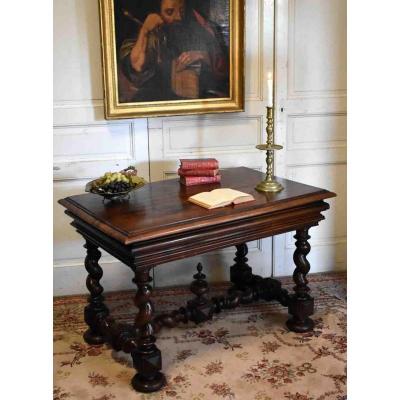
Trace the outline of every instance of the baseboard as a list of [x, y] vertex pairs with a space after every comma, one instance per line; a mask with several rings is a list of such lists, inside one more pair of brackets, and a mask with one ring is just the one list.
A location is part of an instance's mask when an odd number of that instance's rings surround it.
[[[223, 265], [231, 265], [233, 257], [228, 258], [230, 262], [226, 261], [217, 264], [210, 261], [209, 257], [203, 256], [192, 260], [187, 258], [184, 262], [180, 261], [159, 266], [152, 271], [153, 277], [152, 285], [155, 287], [161, 287], [175, 285], [188, 285], [193, 280], [192, 276], [196, 271], [196, 266], [197, 262], [202, 262], [205, 267], [203, 271], [207, 274], [208, 282], [214, 282], [225, 281], [229, 279], [229, 268], [224, 268]], [[87, 274], [83, 262], [79, 260], [72, 259], [72, 260], [65, 261], [55, 263], [53, 270], [53, 295], [58, 296], [75, 295], [88, 293], [86, 286], [86, 280]], [[100, 263], [104, 273], [101, 282], [105, 292], [127, 290], [136, 288], [132, 281], [134, 274], [127, 266], [111, 257], [107, 257], [102, 258]]]
[[[87, 273], [82, 262], [77, 262], [71, 259], [71, 263], [55, 264], [53, 270], [53, 296], [59, 296], [81, 294], [88, 293], [86, 286], [86, 281]], [[104, 273], [102, 280], [103, 285], [106, 291], [114, 291], [131, 289], [134, 287], [132, 282], [133, 274], [131, 270], [128, 267], [117, 261], [107, 261], [101, 263]]]
[[[76, 261], [71, 261], [70, 263], [56, 264], [53, 270], [53, 292], [54, 296], [58, 296], [75, 295], [88, 293], [85, 282], [86, 282], [87, 273], [83, 264]], [[135, 285], [132, 282], [133, 274], [131, 270], [123, 264], [117, 261], [106, 260], [106, 262], [102, 262], [102, 266], [104, 273], [102, 280], [102, 284], [106, 292], [135, 289]], [[184, 271], [184, 275], [175, 276], [173, 280], [168, 279], [160, 273], [155, 282], [159, 282], [154, 286], [159, 287], [181, 284], [189, 285], [195, 265], [194, 265], [189, 265], [192, 271]], [[214, 274], [210, 274], [206, 267], [204, 272], [208, 273], [209, 282], [218, 281], [225, 281], [229, 279], [228, 274], [229, 269], [221, 266], [216, 272], [214, 269]], [[310, 272], [337, 272], [346, 270], [346, 265], [339, 264], [332, 268], [320, 268]], [[167, 267], [162, 274], [168, 274]], [[290, 275], [292, 272], [283, 276]]]

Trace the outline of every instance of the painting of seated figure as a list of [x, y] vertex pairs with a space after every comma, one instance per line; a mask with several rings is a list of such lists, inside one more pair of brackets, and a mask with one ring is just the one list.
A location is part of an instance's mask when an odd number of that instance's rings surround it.
[[191, 114], [212, 112], [243, 111], [243, 0], [101, 0], [101, 19], [106, 118], [131, 118], [137, 116]]

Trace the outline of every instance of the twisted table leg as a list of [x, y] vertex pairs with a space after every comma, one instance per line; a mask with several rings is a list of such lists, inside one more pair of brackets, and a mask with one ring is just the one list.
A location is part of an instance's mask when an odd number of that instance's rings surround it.
[[102, 295], [103, 289], [100, 283], [100, 279], [102, 278], [103, 274], [102, 268], [99, 266], [98, 262], [101, 256], [101, 253], [96, 245], [87, 240], [84, 246], [87, 250], [87, 255], [85, 259], [85, 267], [88, 273], [86, 285], [90, 293], [88, 300], [88, 304], [84, 310], [84, 319], [89, 328], [83, 335], [85, 341], [90, 344], [101, 344], [105, 342], [105, 339], [101, 333], [99, 324], [102, 319], [108, 316], [109, 312], [106, 306], [103, 302], [104, 299]]
[[293, 279], [296, 284], [294, 288], [295, 294], [290, 296], [289, 305], [289, 313], [293, 316], [287, 321], [287, 325], [290, 330], [296, 332], [304, 332], [311, 331], [314, 327], [314, 322], [310, 317], [314, 311], [314, 300], [309, 294], [308, 280], [306, 276], [310, 269], [310, 265], [306, 257], [310, 251], [311, 247], [308, 241], [310, 237], [308, 233], [309, 228], [303, 228], [296, 231], [296, 235], [294, 236], [296, 240], [295, 244], [296, 248], [293, 258], [296, 266], [295, 270], [293, 274]]
[[151, 284], [150, 269], [136, 271], [134, 281], [138, 288], [135, 299], [135, 303], [138, 308], [138, 313], [135, 320], [135, 326], [137, 333], [137, 347], [132, 353], [133, 362], [138, 372], [132, 379], [132, 385], [138, 392], [153, 392], [159, 390], [165, 383], [165, 379], [164, 375], [161, 371], [162, 365], [161, 353], [155, 344], [156, 339], [154, 335], [154, 330], [152, 322], [154, 311], [154, 307], [151, 301], [151, 295], [152, 289]]

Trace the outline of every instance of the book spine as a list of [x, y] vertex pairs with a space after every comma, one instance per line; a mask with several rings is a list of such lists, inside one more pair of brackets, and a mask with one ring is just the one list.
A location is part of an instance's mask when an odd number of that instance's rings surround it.
[[197, 170], [195, 169], [209, 170], [218, 169], [219, 165], [218, 166], [218, 161], [215, 159], [199, 160], [201, 159], [193, 160], [183, 160], [182, 158], [181, 163], [181, 167], [179, 167], [183, 170]]
[[218, 183], [222, 180], [220, 175], [217, 175], [213, 177], [207, 177], [183, 176], [180, 178], [180, 182], [184, 185], [187, 186], [191, 186], [195, 185], [204, 184]]
[[219, 170], [217, 169], [209, 169], [205, 170], [201, 169], [193, 170], [182, 170], [180, 167], [178, 170], [178, 174], [181, 176], [195, 176], [212, 177], [216, 176], [219, 172]]

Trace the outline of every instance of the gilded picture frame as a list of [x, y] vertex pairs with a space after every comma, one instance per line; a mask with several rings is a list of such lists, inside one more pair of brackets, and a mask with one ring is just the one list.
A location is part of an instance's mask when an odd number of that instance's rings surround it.
[[[214, 73], [213, 64], [217, 57], [223, 58], [217, 51], [218, 45], [212, 47], [214, 54], [207, 48], [202, 52], [188, 51], [179, 55], [180, 37], [185, 41], [185, 29], [197, 29], [201, 34], [204, 30], [205, 44], [200, 43], [199, 32], [195, 36], [197, 43], [204, 46], [213, 45], [211, 40], [206, 41], [207, 29], [212, 35], [215, 23], [207, 21], [202, 14], [192, 7], [189, 11], [198, 19], [188, 22], [186, 1], [194, 2], [197, 0], [159, 0], [160, 7], [164, 7], [160, 16], [165, 17], [154, 31], [163, 32], [162, 45], [166, 44], [168, 54], [172, 54], [172, 47], [177, 57], [173, 61], [175, 69], [168, 69], [171, 75], [163, 74], [163, 84], [169, 85], [164, 98], [162, 91], [154, 91], [161, 78], [157, 78], [156, 67], [144, 74], [137, 73], [135, 61], [141, 58], [133, 58], [133, 48], [140, 39], [141, 29], [158, 19], [154, 12], [143, 13], [139, 16], [134, 15], [130, 10], [121, 8], [121, 4], [135, 5], [135, 0], [128, 3], [123, 0], [99, 0], [103, 75], [105, 119], [112, 119], [214, 113], [235, 112], [244, 111], [244, 0], [215, 0], [209, 4], [225, 4], [229, 14], [225, 17], [230, 26], [225, 26], [226, 38], [224, 43], [230, 43], [225, 48], [226, 59], [225, 63], [218, 59], [220, 70]], [[118, 47], [122, 40], [119, 26], [121, 10], [125, 16], [138, 25], [135, 41], [130, 41], [135, 44], [129, 48], [129, 37]], [[189, 64], [191, 54], [202, 54], [206, 60], [204, 69], [212, 78], [216, 76], [215, 80], [209, 78], [205, 80], [194, 66], [202, 66], [201, 62]], [[178, 15], [179, 24], [168, 24], [169, 13]], [[160, 64], [160, 56], [155, 62], [167, 72], [168, 58], [161, 59], [164, 64]], [[178, 3], [186, 7], [181, 12], [185, 19], [181, 19], [180, 13], [172, 8]], [[216, 89], [207, 87], [208, 82], [215, 82]], [[146, 50], [143, 54], [150, 60], [150, 51]], [[144, 80], [146, 89], [137, 89]], [[153, 92], [147, 88], [153, 84]], [[150, 75], [154, 81], [146, 80]], [[143, 4], [143, 1], [136, 0], [138, 4]], [[133, 80], [129, 81], [131, 71]], [[128, 72], [122, 68], [131, 68]], [[135, 29], [124, 30], [130, 32]]]

